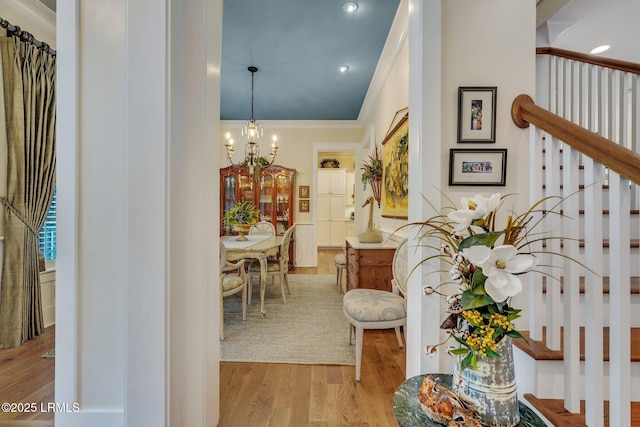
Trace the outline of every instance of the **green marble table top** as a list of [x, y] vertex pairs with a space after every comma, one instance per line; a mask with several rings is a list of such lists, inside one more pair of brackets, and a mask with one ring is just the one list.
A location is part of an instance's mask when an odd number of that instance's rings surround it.
[[[423, 411], [418, 400], [418, 392], [426, 375], [420, 375], [408, 379], [399, 386], [395, 392], [393, 402], [395, 415], [398, 422], [401, 427], [441, 427], [442, 425], [430, 419]], [[520, 416], [521, 420], [517, 427], [546, 427], [546, 424], [529, 408], [520, 400], [519, 405]], [[452, 375], [448, 374], [432, 374], [433, 376], [440, 385], [450, 388], [452, 380]]]

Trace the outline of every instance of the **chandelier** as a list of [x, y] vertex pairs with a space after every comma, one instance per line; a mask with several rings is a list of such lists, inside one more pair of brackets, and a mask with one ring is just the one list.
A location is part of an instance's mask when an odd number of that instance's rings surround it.
[[227, 152], [227, 157], [230, 164], [237, 167], [242, 166], [247, 166], [250, 175], [257, 180], [259, 176], [259, 172], [261, 168], [273, 165], [278, 148], [277, 143], [277, 137], [274, 135], [272, 140], [270, 158], [261, 157], [259, 147], [257, 140], [263, 133], [260, 123], [256, 122], [254, 115], [254, 73], [258, 71], [258, 68], [254, 66], [249, 66], [247, 70], [251, 72], [251, 115], [250, 120], [246, 121], [241, 131], [241, 135], [247, 137], [248, 141], [245, 146], [245, 159], [240, 163], [234, 163], [232, 158], [234, 151], [234, 142], [229, 132], [226, 135], [226, 141], [225, 145]]

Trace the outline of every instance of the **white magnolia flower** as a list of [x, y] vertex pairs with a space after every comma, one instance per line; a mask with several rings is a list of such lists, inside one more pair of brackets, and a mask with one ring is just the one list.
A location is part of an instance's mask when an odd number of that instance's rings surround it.
[[510, 245], [504, 245], [498, 246], [493, 249], [481, 245], [477, 245], [463, 250], [463, 253], [471, 263], [478, 267], [482, 268], [483, 275], [487, 277], [485, 284], [485, 290], [492, 299], [497, 302], [501, 302], [510, 297], [517, 295], [522, 289], [522, 283], [520, 279], [516, 274], [523, 273], [529, 270], [537, 265], [537, 259], [531, 255], [523, 254], [519, 254], [514, 246]]
[[454, 228], [454, 233], [461, 233], [465, 230], [476, 220], [484, 218], [491, 212], [495, 211], [500, 203], [501, 197], [500, 193], [496, 193], [487, 198], [477, 194], [473, 198], [461, 197], [461, 202], [462, 208], [448, 214], [448, 219], [457, 224]]

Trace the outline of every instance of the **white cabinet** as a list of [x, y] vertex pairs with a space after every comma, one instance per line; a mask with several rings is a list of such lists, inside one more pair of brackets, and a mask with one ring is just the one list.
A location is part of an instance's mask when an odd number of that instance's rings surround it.
[[318, 171], [317, 214], [317, 242], [318, 246], [344, 246], [345, 232], [346, 173], [345, 169], [326, 169]]

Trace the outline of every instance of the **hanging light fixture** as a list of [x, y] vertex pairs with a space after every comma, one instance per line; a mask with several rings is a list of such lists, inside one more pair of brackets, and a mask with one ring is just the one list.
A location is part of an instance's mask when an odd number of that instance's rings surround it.
[[246, 122], [241, 131], [241, 135], [247, 137], [248, 141], [245, 147], [245, 157], [242, 163], [234, 163], [232, 158], [234, 151], [233, 144], [234, 142], [229, 133], [226, 134], [227, 141], [225, 144], [229, 163], [234, 166], [247, 166], [250, 175], [257, 180], [259, 176], [259, 172], [262, 167], [271, 166], [274, 162], [278, 148], [277, 143], [277, 138], [274, 134], [272, 140], [270, 158], [262, 157], [260, 155], [258, 142], [256, 142], [259, 137], [263, 135], [263, 130], [258, 122], [254, 119], [254, 73], [258, 71], [258, 68], [254, 66], [249, 66], [247, 70], [251, 72], [251, 118]]

